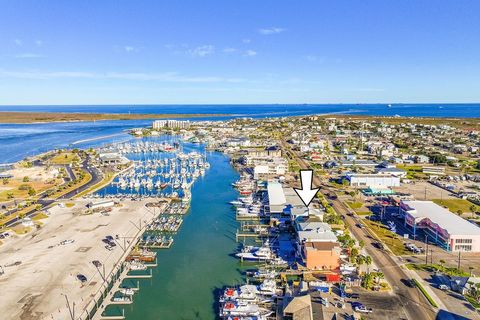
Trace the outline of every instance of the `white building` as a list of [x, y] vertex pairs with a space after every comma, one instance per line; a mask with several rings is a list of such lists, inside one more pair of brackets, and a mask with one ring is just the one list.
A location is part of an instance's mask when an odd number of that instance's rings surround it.
[[400, 177], [387, 174], [360, 174], [348, 173], [345, 178], [349, 181], [351, 187], [377, 188], [387, 188], [396, 187], [400, 186]]
[[253, 167], [254, 175], [254, 179], [266, 179], [285, 175], [288, 171], [288, 163], [286, 159], [280, 158], [266, 158], [262, 159], [257, 159], [254, 161], [249, 162], [249, 166]]
[[179, 128], [181, 129], [190, 127], [190, 121], [186, 120], [184, 121], [174, 120], [168, 119], [170, 120], [155, 120], [152, 125], [153, 129], [161, 129], [166, 127], [169, 128]]
[[287, 204], [285, 194], [283, 188], [283, 187], [280, 183], [276, 182], [269, 182], [267, 186], [267, 190], [269, 203], [270, 212], [273, 213], [282, 213], [285, 206]]
[[120, 165], [128, 163], [129, 161], [127, 158], [117, 153], [100, 153], [99, 155], [99, 159], [102, 165]]
[[112, 200], [105, 199], [107, 200], [102, 200], [93, 202], [93, 201], [87, 204], [87, 207], [90, 209], [106, 208], [113, 207], [115, 204], [116, 203]]

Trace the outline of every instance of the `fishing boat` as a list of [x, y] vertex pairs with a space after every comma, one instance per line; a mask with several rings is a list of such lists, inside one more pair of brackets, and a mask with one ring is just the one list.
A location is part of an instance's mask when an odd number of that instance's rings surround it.
[[268, 240], [263, 246], [259, 247], [248, 246], [244, 248], [241, 252], [237, 253], [236, 256], [237, 257], [243, 260], [252, 261], [270, 261], [275, 259], [276, 257], [275, 253], [271, 251]]

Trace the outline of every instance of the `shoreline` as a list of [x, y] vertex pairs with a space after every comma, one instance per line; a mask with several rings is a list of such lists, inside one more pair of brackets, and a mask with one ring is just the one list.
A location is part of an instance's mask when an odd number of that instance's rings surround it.
[[157, 119], [180, 118], [184, 119], [210, 117], [223, 117], [231, 115], [229, 114], [160, 114], [132, 114], [110, 113], [79, 113], [57, 112], [25, 112], [21, 111], [17, 112], [5, 111], [0, 111], [0, 124], [42, 124], [46, 123], [79, 122], [97, 121], [118, 120], [152, 120]]

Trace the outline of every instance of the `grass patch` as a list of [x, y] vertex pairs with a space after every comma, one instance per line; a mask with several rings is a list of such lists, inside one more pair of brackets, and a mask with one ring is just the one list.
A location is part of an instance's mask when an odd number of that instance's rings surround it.
[[356, 214], [362, 216], [367, 216], [372, 214], [372, 212], [368, 211], [356, 211]]
[[367, 219], [363, 219], [362, 222], [380, 239], [383, 243], [389, 247], [393, 254], [398, 255], [404, 255], [408, 253], [404, 246], [403, 241], [398, 238], [398, 236], [389, 230], [383, 225], [379, 223], [371, 221]]
[[428, 293], [425, 289], [416, 279], [412, 279], [413, 281], [420, 290], [422, 293], [433, 307], [438, 308], [438, 306], [431, 296]]
[[48, 216], [44, 213], [42, 212], [36, 215], [32, 218], [33, 221], [37, 221], [39, 220], [48, 218]]
[[31, 227], [26, 227], [20, 224], [16, 226], [11, 228], [11, 230], [15, 232], [15, 233], [20, 235], [28, 233], [30, 230], [31, 232]]
[[84, 172], [84, 176], [81, 181], [75, 180], [75, 183], [71, 186], [61, 190], [51, 195], [51, 198], [58, 198], [62, 196], [75, 189], [76, 189], [89, 182], [92, 178], [91, 174], [87, 172], [82, 170]]
[[436, 272], [436, 271], [452, 276], [458, 276], [469, 277], [470, 275], [469, 273], [459, 269], [452, 267], [446, 267], [439, 264], [419, 264], [409, 263], [405, 265], [408, 269], [413, 270], [419, 270], [429, 272]]
[[358, 209], [362, 207], [363, 205], [363, 203], [359, 202], [347, 202], [347, 203], [351, 208], [355, 210], [356, 209]]
[[75, 196], [77, 198], [95, 191], [111, 183], [115, 177], [116, 176], [115, 173], [111, 172], [106, 172], [108, 173], [105, 173], [103, 178], [100, 182], [85, 190]]
[[476, 299], [469, 295], [465, 295], [466, 300], [476, 309], [480, 309], [480, 302], [476, 300]]
[[460, 209], [461, 213], [470, 212], [470, 208], [472, 205], [472, 203], [466, 200], [462, 199], [433, 199], [432, 201], [440, 206], [447, 207], [452, 213], [458, 213]]
[[53, 158], [52, 156], [51, 163], [54, 164], [60, 165], [62, 164], [67, 165], [65, 164], [70, 164], [77, 161], [78, 163], [79, 159], [78, 155], [72, 152], [63, 152], [58, 154], [56, 154]]

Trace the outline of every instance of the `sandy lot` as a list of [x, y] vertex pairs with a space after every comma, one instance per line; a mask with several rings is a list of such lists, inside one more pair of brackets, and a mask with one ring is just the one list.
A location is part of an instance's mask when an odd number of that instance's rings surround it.
[[395, 187], [394, 190], [401, 193], [412, 194], [415, 199], [418, 200], [444, 199], [459, 199], [454, 196], [449, 192], [445, 190], [430, 183], [423, 181], [419, 181], [414, 183], [408, 184], [403, 184], [399, 187]]
[[[73, 208], [62, 208], [58, 206], [50, 209], [51, 214], [41, 229], [8, 241], [0, 247], [0, 264], [5, 272], [0, 278], [1, 297], [0, 308], [5, 319], [70, 319], [64, 294], [68, 295], [70, 303], [75, 302], [76, 317], [81, 314], [91, 298], [101, 287], [103, 281], [99, 273], [92, 263], [93, 260], [98, 260], [105, 265], [106, 276], [125, 252], [117, 245], [113, 251], [108, 251], [101, 240], [107, 235], [129, 237], [135, 236], [138, 232], [133, 223], [139, 224], [140, 219], [144, 221], [150, 220], [152, 216], [142, 202], [122, 201], [122, 207], [113, 209], [108, 217], [98, 213], [87, 215], [80, 215], [88, 200], [79, 200]], [[80, 272], [89, 279], [83, 286], [76, 277]], [[61, 241], [71, 239], [75, 242], [61, 246]], [[20, 262], [19, 266], [14, 264]], [[123, 243], [122, 239], [118, 242]]]

